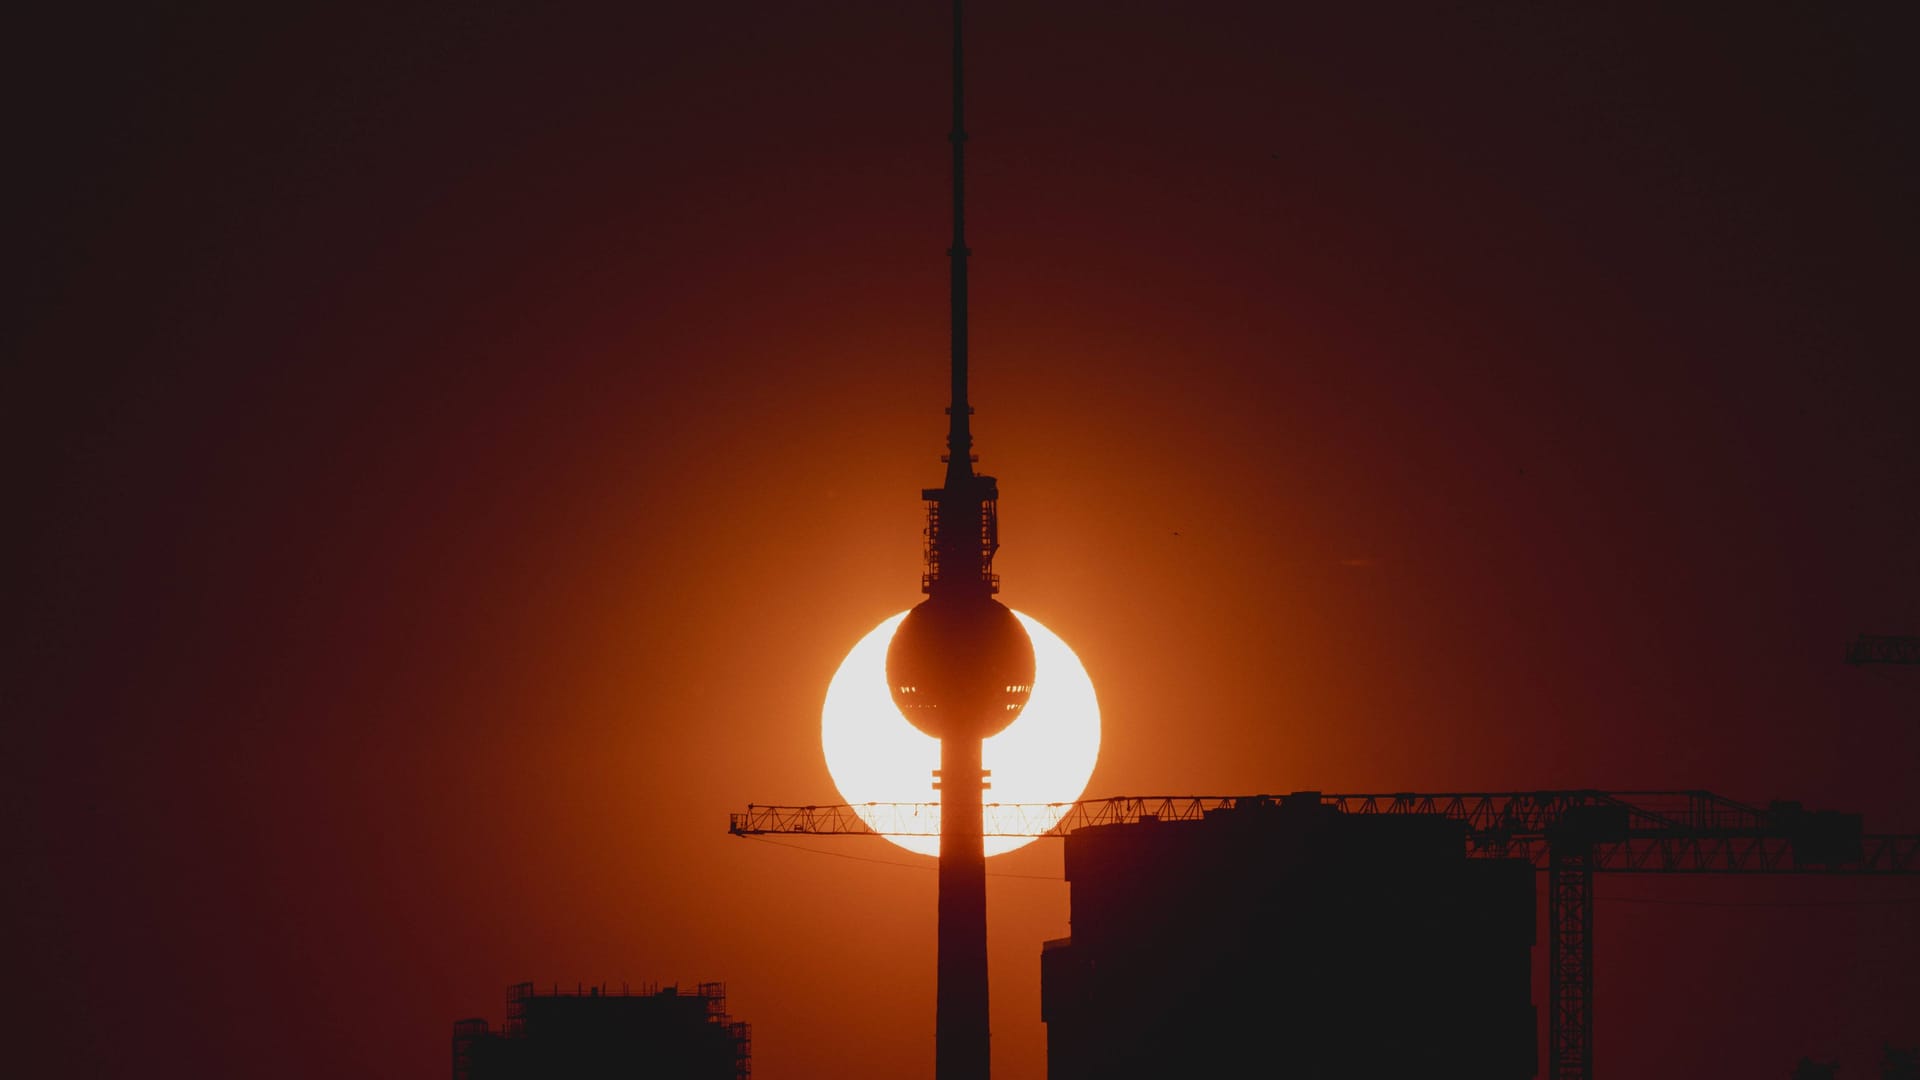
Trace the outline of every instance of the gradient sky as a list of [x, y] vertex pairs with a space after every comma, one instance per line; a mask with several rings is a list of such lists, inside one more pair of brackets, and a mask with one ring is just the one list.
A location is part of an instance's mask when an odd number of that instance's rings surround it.
[[[834, 801], [818, 740], [819, 700], [847, 647], [918, 596], [922, 487], [937, 482], [944, 425], [947, 25], [941, 5], [846, 3], [575, 7], [490, 3], [364, 10], [116, 5], [36, 14], [8, 31], [10, 314], [5, 320], [12, 638], [6, 682], [7, 1042], [60, 1074], [122, 1076], [160, 1060], [210, 1076], [444, 1076], [453, 1019], [502, 1016], [508, 984], [725, 980], [765, 1080], [930, 1075], [935, 933], [931, 864], [857, 837], [776, 845], [727, 837], [724, 815], [749, 803]], [[1879, 831], [1920, 831], [1920, 672], [1841, 663], [1856, 633], [1920, 633], [1920, 377], [1913, 321], [1920, 236], [1911, 5], [1652, 7], [1173, 5], [974, 4], [968, 98], [977, 452], [1001, 482], [1003, 596], [1072, 643], [1099, 687], [1107, 732], [1090, 794], [1681, 787], [1862, 812]], [[1614, 1077], [1781, 1076], [1804, 1054], [1868, 1075], [1882, 1041], [1920, 1045], [1920, 882], [1610, 879], [1599, 882], [1597, 1059]], [[995, 1063], [1002, 1080], [1044, 1076], [1038, 948], [1069, 929], [1058, 842], [1042, 842], [990, 866]]]

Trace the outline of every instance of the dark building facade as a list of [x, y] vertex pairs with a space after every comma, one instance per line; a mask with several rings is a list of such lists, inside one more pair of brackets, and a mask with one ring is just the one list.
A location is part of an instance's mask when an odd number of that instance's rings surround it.
[[1042, 953], [1042, 1017], [1048, 1027], [1048, 1080], [1254, 1076], [1295, 1078], [1449, 1076], [1518, 1080], [1537, 1074], [1536, 1015], [1531, 999], [1531, 954], [1536, 932], [1533, 870], [1525, 860], [1467, 858], [1465, 825], [1435, 816], [1346, 815], [1305, 793], [1276, 800], [1249, 800], [1196, 821], [1119, 824], [1079, 828], [1065, 838], [1065, 872], [1071, 888], [1071, 937], [1046, 943]]
[[509, 988], [506, 1025], [495, 1030], [482, 1018], [455, 1022], [452, 1043], [454, 1080], [743, 1080], [750, 1076], [749, 1025], [733, 1021], [726, 1013], [724, 987], [718, 983], [700, 983], [692, 994], [674, 987], [647, 988], [638, 993], [595, 987], [538, 992], [531, 982]]

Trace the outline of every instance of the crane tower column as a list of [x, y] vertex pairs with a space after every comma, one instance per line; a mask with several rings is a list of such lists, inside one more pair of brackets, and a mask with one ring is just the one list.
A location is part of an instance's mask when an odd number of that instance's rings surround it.
[[1593, 912], [1594, 890], [1591, 845], [1568, 843], [1553, 846], [1548, 859], [1549, 932], [1552, 936], [1549, 955], [1549, 1080], [1590, 1080], [1593, 1075], [1593, 1018], [1591, 997], [1593, 970]]

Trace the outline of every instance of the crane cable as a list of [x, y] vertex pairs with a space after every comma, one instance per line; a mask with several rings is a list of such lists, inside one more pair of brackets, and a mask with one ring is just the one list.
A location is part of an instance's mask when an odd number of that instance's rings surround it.
[[[747, 835], [743, 838], [804, 853], [829, 856], [899, 868], [926, 871], [938, 870], [937, 863], [929, 864], [912, 863], [854, 855], [842, 852], [829, 851], [770, 840], [763, 836]], [[988, 871], [986, 876], [1004, 878], [1047, 881], [1065, 884], [1065, 878], [1047, 875], [1005, 873]]]

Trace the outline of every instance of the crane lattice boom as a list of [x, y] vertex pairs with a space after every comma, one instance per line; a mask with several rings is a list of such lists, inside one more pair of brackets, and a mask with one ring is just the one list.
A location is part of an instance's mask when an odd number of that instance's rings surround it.
[[[1857, 816], [1804, 810], [1795, 802], [1756, 808], [1704, 791], [1643, 791], [1560, 790], [1525, 792], [1350, 794], [1297, 793], [1283, 798], [1314, 798], [1347, 814], [1433, 814], [1467, 823], [1470, 856], [1524, 858], [1546, 870], [1555, 836], [1570, 840], [1578, 828], [1593, 847], [1594, 872], [1791, 873], [1920, 874], [1920, 835], [1860, 834]], [[1003, 837], [1062, 836], [1080, 827], [1148, 821], [1198, 820], [1208, 812], [1276, 799], [1260, 796], [1130, 796], [1061, 803], [990, 803], [985, 805], [984, 835]], [[938, 803], [867, 803], [799, 806], [750, 805], [745, 813], [730, 814], [730, 834], [938, 836], [940, 807]]]

